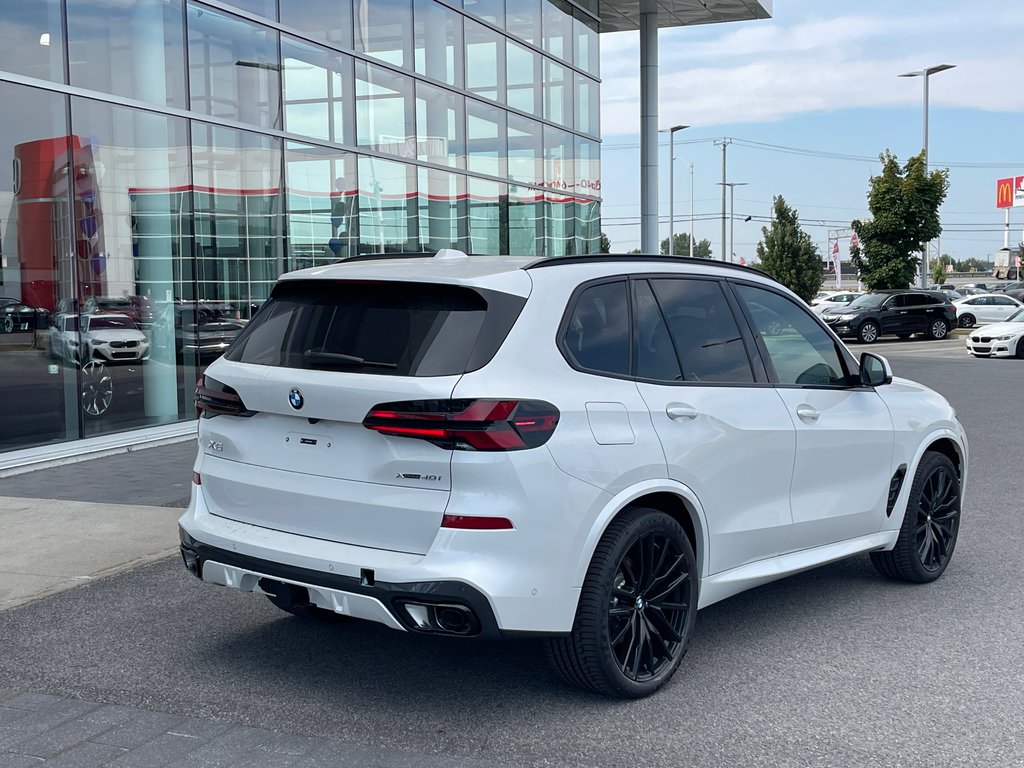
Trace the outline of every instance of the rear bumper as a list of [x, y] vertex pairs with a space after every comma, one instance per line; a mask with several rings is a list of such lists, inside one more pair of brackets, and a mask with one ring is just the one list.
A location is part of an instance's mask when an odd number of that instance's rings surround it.
[[373, 569], [362, 569], [359, 576], [350, 576], [273, 562], [200, 542], [179, 526], [182, 556], [190, 572], [206, 582], [250, 592], [265, 593], [266, 579], [307, 589], [311, 603], [336, 613], [383, 624], [393, 629], [405, 631], [420, 631], [403, 605], [464, 606], [479, 623], [479, 630], [467, 634], [494, 638], [509, 635], [499, 629], [489, 602], [481, 592], [468, 584], [452, 581], [413, 582], [395, 583], [378, 581]]

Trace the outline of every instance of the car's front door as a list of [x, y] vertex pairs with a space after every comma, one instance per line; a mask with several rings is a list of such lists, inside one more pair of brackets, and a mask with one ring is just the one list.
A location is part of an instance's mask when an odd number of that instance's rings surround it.
[[717, 573], [785, 552], [791, 526], [789, 495], [795, 448], [794, 427], [758, 360], [752, 361], [753, 339], [744, 333], [720, 281], [694, 278], [653, 277], [649, 280], [633, 280], [635, 317], [634, 374], [665, 452], [669, 476], [692, 490], [703, 507], [709, 530], [708, 572]]
[[[793, 527], [790, 549], [794, 551], [828, 544], [876, 532], [884, 522], [888, 488], [892, 475], [894, 432], [889, 410], [874, 389], [862, 386], [852, 375], [852, 362], [838, 344], [812, 316], [790, 297], [766, 288], [737, 282], [734, 290], [749, 314], [779, 396], [796, 430], [796, 449], [791, 496]], [[769, 313], [784, 319], [789, 332], [776, 336], [768, 335], [761, 319]]]

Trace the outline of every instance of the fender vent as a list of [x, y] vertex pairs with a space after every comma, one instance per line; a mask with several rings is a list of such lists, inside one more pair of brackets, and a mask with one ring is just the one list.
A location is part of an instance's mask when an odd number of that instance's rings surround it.
[[894, 474], [890, 482], [886, 510], [886, 516], [890, 517], [892, 513], [906, 474], [907, 466], [903, 463]]

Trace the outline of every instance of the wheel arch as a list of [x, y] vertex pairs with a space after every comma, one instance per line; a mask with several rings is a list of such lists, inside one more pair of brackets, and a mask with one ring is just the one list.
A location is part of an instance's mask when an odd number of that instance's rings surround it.
[[966, 495], [966, 488], [968, 464], [968, 449], [965, 437], [947, 428], [932, 431], [920, 444], [909, 465], [909, 469], [902, 487], [888, 528], [898, 528], [901, 524], [907, 508], [910, 490], [919, 467], [926, 453], [935, 452], [945, 456], [951, 460], [957, 471], [960, 481], [960, 492], [961, 504]]
[[704, 577], [707, 560], [708, 542], [706, 518], [703, 508], [696, 496], [687, 486], [671, 481], [664, 480], [641, 483], [615, 495], [604, 508], [590, 530], [578, 561], [574, 585], [578, 587], [582, 585], [598, 544], [611, 523], [631, 508], [645, 507], [664, 512], [681, 524], [693, 547], [699, 573]]

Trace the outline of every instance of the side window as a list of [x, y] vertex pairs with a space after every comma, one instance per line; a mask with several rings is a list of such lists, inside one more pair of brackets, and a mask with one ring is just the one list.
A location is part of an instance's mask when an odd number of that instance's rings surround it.
[[675, 349], [663, 316], [652, 291], [647, 281], [638, 280], [634, 282], [636, 338], [635, 355], [636, 360], [635, 375], [640, 378], [664, 381], [679, 381], [683, 379]]
[[[799, 306], [788, 298], [767, 290], [747, 285], [735, 285], [736, 291], [750, 312], [755, 328], [762, 338], [780, 384], [820, 386], [845, 386], [847, 382], [839, 353], [831, 337]], [[776, 322], [782, 322], [783, 332], [776, 332]]]
[[993, 297], [994, 304], [1001, 306], [1009, 306], [1014, 305], [1014, 302], [1008, 297]]
[[574, 362], [582, 368], [597, 372], [625, 375], [629, 374], [629, 343], [630, 331], [626, 281], [618, 281], [591, 286], [580, 293], [570, 316], [563, 340], [565, 349]]
[[884, 309], [893, 309], [906, 306], [905, 297], [904, 295], [895, 295], [889, 297], [883, 304], [881, 308]]
[[677, 353], [683, 380], [694, 382], [736, 383], [752, 383], [755, 379], [738, 326], [718, 281], [666, 278], [650, 280], [658, 304], [666, 321], [671, 339]]

